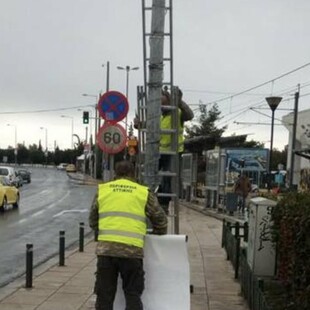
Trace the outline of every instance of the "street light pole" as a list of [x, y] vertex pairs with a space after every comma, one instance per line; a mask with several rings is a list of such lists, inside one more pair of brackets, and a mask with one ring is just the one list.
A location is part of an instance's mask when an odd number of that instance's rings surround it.
[[98, 164], [98, 146], [96, 141], [97, 135], [98, 129], [99, 131], [98, 120], [98, 111], [97, 107], [98, 101], [98, 95], [94, 95], [85, 93], [81, 95], [85, 97], [91, 97], [95, 98], [96, 101], [94, 105], [93, 106], [95, 110], [95, 115], [94, 119], [95, 123], [95, 132], [94, 139], [95, 145], [94, 164], [94, 171], [93, 169], [94, 178], [97, 178], [98, 170], [99, 169]]
[[40, 127], [41, 130], [45, 130], [45, 150], [47, 153], [48, 149], [48, 129], [45, 127]]
[[266, 98], [265, 98], [272, 112], [271, 127], [271, 136], [270, 143], [269, 162], [269, 174], [268, 190], [270, 190], [271, 180], [271, 168], [272, 162], [273, 148], [273, 144], [274, 126], [274, 117], [275, 111], [277, 108], [282, 99], [282, 97], [268, 97]]
[[48, 137], [47, 139], [48, 135], [48, 131], [46, 127], [40, 127], [41, 130], [45, 130], [45, 150], [44, 154], [46, 159], [46, 166], [47, 166], [48, 150]]
[[[140, 67], [135, 67], [131, 68], [128, 64], [126, 67], [117, 66], [117, 69], [121, 70], [125, 70], [126, 72], [126, 97], [129, 102], [128, 96], [129, 98], [129, 72], [133, 70], [138, 70], [139, 68]], [[128, 135], [127, 129], [128, 131], [128, 119], [127, 114], [125, 120], [125, 124], [126, 140]], [[125, 151], [125, 159], [127, 154], [126, 153], [126, 148]]]
[[17, 152], [18, 154], [17, 147], [17, 126], [13, 124], [7, 124], [7, 126], [11, 126], [14, 127], [15, 143], [14, 155], [15, 161], [15, 166], [17, 166]]
[[70, 118], [71, 120], [71, 148], [74, 149], [73, 139], [74, 127], [74, 118], [70, 116], [65, 115], [61, 115], [62, 118]]
[[293, 185], [295, 169], [295, 158], [296, 138], [297, 124], [298, 112], [298, 108], [300, 92], [300, 86], [298, 83], [298, 90], [295, 94], [294, 110], [294, 119], [293, 126], [291, 144], [290, 165], [289, 184], [289, 188], [293, 190], [294, 184]]

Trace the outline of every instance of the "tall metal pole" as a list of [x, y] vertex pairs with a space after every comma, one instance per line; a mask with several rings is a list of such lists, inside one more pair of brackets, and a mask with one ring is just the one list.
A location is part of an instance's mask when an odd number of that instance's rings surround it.
[[15, 135], [15, 147], [14, 154], [15, 162], [15, 166], [17, 166], [17, 152], [18, 154], [17, 147], [17, 127], [18, 126], [14, 125]]
[[289, 186], [292, 190], [293, 186], [295, 162], [295, 158], [296, 138], [297, 123], [298, 113], [298, 109], [300, 90], [300, 84], [298, 84], [298, 90], [295, 94], [294, 107], [294, 117], [292, 135], [291, 149], [290, 166], [289, 182]]
[[17, 152], [18, 154], [17, 145], [17, 126], [12, 124], [7, 124], [7, 126], [11, 126], [14, 127], [14, 145], [15, 143], [14, 152], [14, 157], [15, 167], [17, 164]]
[[271, 169], [272, 162], [273, 148], [273, 144], [274, 128], [274, 116], [275, 112], [276, 111], [272, 110], [271, 128], [271, 134], [270, 145], [269, 162], [269, 171], [271, 174], [272, 167]]
[[165, 15], [166, 13], [165, 0], [153, 0], [152, 11], [151, 32], [149, 41], [150, 45], [149, 75], [148, 92], [146, 106], [147, 104], [147, 122], [146, 145], [147, 145], [145, 157], [145, 181], [152, 191], [154, 192], [159, 182], [158, 175], [158, 163], [160, 155], [159, 152], [160, 130], [161, 102], [161, 92], [163, 80], [163, 65], [164, 43]]
[[74, 121], [72, 116], [71, 121], [71, 146], [73, 150], [74, 148], [73, 138], [74, 130]]
[[271, 188], [271, 167], [272, 163], [273, 147], [273, 141], [274, 123], [274, 117], [275, 111], [277, 108], [282, 99], [282, 97], [270, 96], [272, 97], [269, 97], [265, 98], [272, 112], [271, 129], [270, 151], [269, 154], [269, 168], [268, 187], [268, 192]]
[[74, 118], [70, 116], [66, 115], [61, 115], [62, 118], [70, 118], [71, 120], [71, 147], [73, 150], [74, 146], [73, 140], [74, 130]]
[[[117, 69], [121, 70], [125, 70], [126, 72], [126, 97], [129, 102], [129, 74], [131, 70], [137, 70], [140, 68], [138, 67], [131, 67], [128, 65], [125, 67], [117, 66]], [[126, 114], [125, 123], [125, 128], [126, 136], [128, 136], [128, 117]], [[127, 149], [125, 149], [125, 160], [127, 156]]]
[[97, 130], [98, 132], [97, 123], [98, 114], [97, 103], [95, 106], [95, 146], [94, 163], [94, 177], [96, 180], [97, 176], [97, 162], [98, 158], [97, 157], [98, 153], [97, 149], [98, 151], [97, 138]]

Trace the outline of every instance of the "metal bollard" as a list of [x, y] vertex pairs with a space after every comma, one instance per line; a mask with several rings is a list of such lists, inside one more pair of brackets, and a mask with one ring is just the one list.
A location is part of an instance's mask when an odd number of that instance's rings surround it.
[[83, 252], [84, 250], [84, 222], [80, 222], [79, 235], [79, 252]]
[[33, 268], [33, 245], [31, 244], [26, 244], [26, 288], [32, 288]]
[[240, 258], [240, 237], [238, 236], [236, 240], [236, 249], [235, 247], [236, 254], [235, 271], [234, 278], [237, 279], [238, 279], [239, 275]]
[[65, 264], [65, 231], [60, 231], [59, 234], [59, 266], [64, 266]]
[[244, 225], [244, 241], [247, 242], [248, 242], [248, 235], [249, 231], [248, 222], [245, 222]]
[[235, 225], [235, 238], [238, 238], [240, 235], [240, 226], [239, 222], [236, 222]]
[[224, 218], [222, 221], [222, 234], [221, 247], [223, 248], [225, 246], [226, 234], [226, 221]]
[[186, 202], [190, 202], [191, 200], [191, 186], [189, 185], [187, 186], [186, 187]]

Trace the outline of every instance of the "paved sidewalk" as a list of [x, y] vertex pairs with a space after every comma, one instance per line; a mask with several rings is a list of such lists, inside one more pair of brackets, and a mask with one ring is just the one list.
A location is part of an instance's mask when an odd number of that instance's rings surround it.
[[[247, 310], [246, 302], [240, 295], [240, 285], [234, 278], [234, 274], [230, 262], [226, 260], [226, 256], [221, 246], [222, 221], [210, 216], [202, 216], [202, 212], [206, 212], [202, 206], [189, 204], [185, 207], [184, 202], [180, 209], [180, 233], [188, 235], [188, 248], [191, 277], [190, 281], [194, 288], [191, 298], [191, 310]], [[95, 242], [91, 241], [85, 246], [83, 254], [77, 251], [67, 252], [65, 266], [59, 268], [57, 260], [50, 262], [48, 266], [37, 268], [33, 282], [33, 289], [24, 289], [25, 277], [0, 290], [0, 310], [79, 310], [94, 309], [95, 296], [93, 295], [94, 275], [96, 263], [95, 248]]]

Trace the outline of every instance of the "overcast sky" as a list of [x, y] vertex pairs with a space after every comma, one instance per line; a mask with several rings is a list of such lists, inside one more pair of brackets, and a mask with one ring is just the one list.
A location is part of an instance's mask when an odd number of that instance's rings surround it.
[[[82, 123], [82, 113], [78, 108], [87, 109], [87, 105], [95, 105], [96, 97], [82, 97], [83, 92], [94, 96], [106, 90], [106, 62], [110, 61], [110, 89], [126, 93], [126, 71], [117, 70], [116, 66], [140, 66], [139, 71], [130, 71], [129, 84], [129, 121], [133, 118], [136, 107], [136, 87], [143, 84], [142, 6], [139, 0], [0, 0], [0, 115], [1, 149], [14, 144], [16, 127], [18, 143], [32, 144], [41, 141], [44, 147], [46, 130], [48, 135], [48, 147], [52, 151], [55, 140], [61, 149], [71, 148], [71, 126], [73, 121], [74, 133], [84, 139], [85, 129]], [[275, 114], [276, 123], [293, 108], [297, 84], [301, 84], [300, 110], [309, 109], [310, 77], [310, 46], [310, 0], [305, 0], [173, 0], [174, 81], [183, 91], [185, 100], [197, 111], [198, 103], [211, 105], [217, 101], [223, 117], [218, 126], [229, 125], [226, 134], [249, 134], [248, 138], [264, 142], [269, 148], [270, 126], [256, 123], [270, 123], [271, 112], [263, 98], [272, 95], [282, 95], [283, 100]], [[287, 144], [288, 132], [283, 126], [276, 125], [274, 133], [274, 147], [281, 149]], [[276, 80], [252, 91], [238, 96], [233, 95], [274, 79]], [[275, 78], [304, 65], [305, 67], [279, 79]]]

